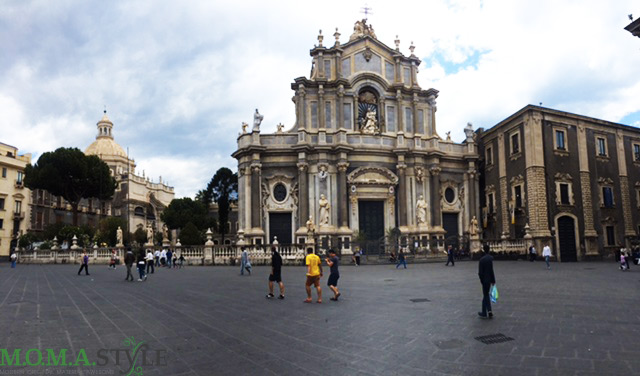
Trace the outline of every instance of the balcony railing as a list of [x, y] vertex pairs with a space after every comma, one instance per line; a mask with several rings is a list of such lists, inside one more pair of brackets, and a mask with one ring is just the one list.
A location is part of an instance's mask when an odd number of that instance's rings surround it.
[[25, 218], [25, 212], [21, 211], [19, 212], [14, 212], [13, 215], [14, 219], [20, 219], [20, 220]]
[[20, 189], [24, 188], [24, 183], [21, 179], [20, 181], [16, 180], [15, 181], [14, 186], [16, 187], [14, 188]]

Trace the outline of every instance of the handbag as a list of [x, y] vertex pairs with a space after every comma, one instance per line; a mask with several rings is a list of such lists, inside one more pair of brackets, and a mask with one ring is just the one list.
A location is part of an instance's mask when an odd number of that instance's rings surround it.
[[497, 303], [497, 302], [499, 298], [499, 293], [496, 285], [495, 284], [491, 286], [490, 293], [490, 298], [492, 303]]

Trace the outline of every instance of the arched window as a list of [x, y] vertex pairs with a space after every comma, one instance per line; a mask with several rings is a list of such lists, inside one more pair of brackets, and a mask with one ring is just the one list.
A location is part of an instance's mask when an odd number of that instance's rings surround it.
[[134, 210], [134, 215], [137, 216], [144, 216], [144, 209], [141, 207], [136, 207]]

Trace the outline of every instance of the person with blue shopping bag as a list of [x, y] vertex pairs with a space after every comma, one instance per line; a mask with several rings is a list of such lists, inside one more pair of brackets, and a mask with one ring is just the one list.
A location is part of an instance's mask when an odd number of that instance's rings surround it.
[[487, 243], [483, 247], [484, 255], [479, 262], [479, 270], [478, 274], [482, 285], [483, 296], [482, 303], [482, 311], [478, 312], [479, 318], [492, 318], [493, 316], [491, 305], [490, 293], [493, 286], [495, 289], [495, 277], [493, 269], [493, 257], [489, 254], [490, 248]]

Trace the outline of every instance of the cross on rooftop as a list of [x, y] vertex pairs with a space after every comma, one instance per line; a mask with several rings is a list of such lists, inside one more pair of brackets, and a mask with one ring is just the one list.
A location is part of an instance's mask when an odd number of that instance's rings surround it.
[[371, 14], [373, 14], [373, 12], [371, 12], [372, 8], [367, 6], [367, 4], [364, 5], [366, 6], [361, 8], [361, 13], [364, 13], [365, 17], [365, 19], [368, 19], [368, 15]]

